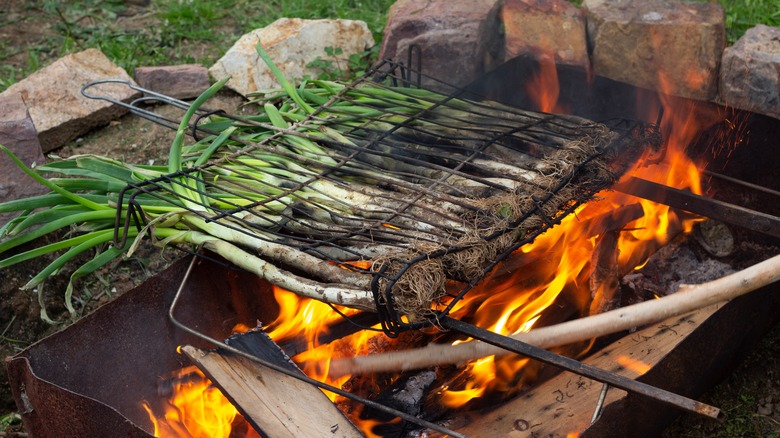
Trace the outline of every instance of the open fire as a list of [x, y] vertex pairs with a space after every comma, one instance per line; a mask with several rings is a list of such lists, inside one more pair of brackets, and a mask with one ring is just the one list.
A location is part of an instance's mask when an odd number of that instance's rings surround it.
[[[667, 206], [613, 191], [604, 191], [530, 244], [523, 246], [456, 304], [451, 313], [453, 317], [504, 335], [530, 331], [561, 294], [565, 294], [575, 305], [577, 314], [587, 314], [593, 291], [590, 284], [593, 269], [592, 256], [601, 239], [609, 232], [616, 234], [617, 269], [621, 276], [642, 266], [653, 253], [680, 233], [688, 233], [699, 219], [686, 214], [680, 215]], [[294, 338], [306, 339], [308, 348], [292, 358], [307, 375], [338, 387], [346, 385], [353, 389], [360, 385], [372, 386], [377, 384], [347, 375], [336, 378], [329, 376], [329, 361], [334, 358], [349, 357], [394, 349], [422, 340], [423, 335], [412, 341], [404, 337], [394, 340], [372, 331], [365, 330], [322, 345], [318, 341], [329, 326], [342, 318], [328, 305], [274, 287], [274, 294], [281, 310], [277, 319], [264, 327], [274, 340]], [[165, 412], [153, 412], [145, 406], [155, 426], [155, 436], [257, 436], [237, 411], [194, 366], [180, 371]], [[718, 121], [720, 116], [693, 106], [691, 102], [662, 95], [664, 151], [660, 159], [648, 153], [624, 178], [637, 177], [701, 194], [700, 174], [696, 164], [685, 153], [687, 146], [708, 126]], [[525, 378], [517, 379], [529, 359], [510, 355], [497, 358], [492, 356], [471, 362], [450, 378], [435, 391], [442, 406], [451, 409], [466, 407], [480, 398], [509, 396], [521, 389]], [[534, 79], [538, 109], [543, 111], [562, 110], [555, 100], [558, 92], [555, 75], [543, 74]], [[377, 436], [372, 432], [377, 420], [360, 418], [360, 408], [351, 406], [326, 392], [367, 436]], [[642, 215], [638, 219], [615, 226], [607, 224], [615, 210], [631, 204], [641, 204]], [[642, 370], [648, 365], [624, 356], [620, 363], [627, 368]], [[638, 112], [654, 122], [658, 108], [645, 108]], [[342, 307], [341, 312], [351, 314], [353, 310]]]

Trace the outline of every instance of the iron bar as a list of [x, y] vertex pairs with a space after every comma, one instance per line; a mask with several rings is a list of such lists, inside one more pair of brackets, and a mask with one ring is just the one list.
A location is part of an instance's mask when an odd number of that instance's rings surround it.
[[699, 170], [702, 174], [718, 179], [722, 180], [738, 185], [757, 191], [775, 196], [780, 197], [780, 192], [763, 186], [745, 181], [732, 177], [711, 171], [706, 169], [704, 170]]
[[635, 177], [630, 177], [625, 181], [615, 186], [614, 190], [662, 204], [678, 209], [741, 227], [775, 237], [780, 237], [780, 218], [772, 215], [714, 199], [695, 194], [689, 191], [666, 186], [658, 183]]
[[720, 409], [686, 397], [585, 364], [581, 362], [517, 340], [507, 336], [500, 335], [465, 322], [448, 317], [443, 317], [438, 322], [442, 327], [453, 330], [479, 340], [499, 347], [511, 352], [532, 358], [542, 362], [609, 385], [636, 394], [644, 396], [675, 407], [684, 410], [714, 419], [722, 418]]

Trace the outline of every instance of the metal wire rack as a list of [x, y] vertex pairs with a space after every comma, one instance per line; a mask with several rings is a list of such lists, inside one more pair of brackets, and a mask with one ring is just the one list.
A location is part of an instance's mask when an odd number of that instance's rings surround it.
[[[119, 198], [114, 242], [119, 246], [131, 225], [143, 230], [147, 223], [143, 205], [148, 200], [171, 202], [167, 193], [177, 192], [180, 200], [171, 205], [266, 242], [281, 245], [343, 268], [345, 273], [365, 275], [384, 331], [389, 336], [431, 324], [443, 317], [491, 270], [511, 253], [557, 223], [600, 190], [608, 188], [643, 151], [661, 145], [657, 127], [636, 121], [616, 120], [598, 123], [575, 117], [525, 111], [485, 101], [463, 90], [391, 61], [384, 61], [328, 98], [313, 112], [282, 128], [252, 116], [234, 116], [221, 111], [199, 110], [189, 127], [194, 138], [207, 145], [223, 132], [218, 127], [226, 124], [264, 133], [256, 136], [231, 135], [204, 164], [185, 156], [186, 169], [124, 187]], [[180, 121], [161, 116], [144, 105], [152, 101], [167, 103], [186, 110], [190, 104], [128, 84], [145, 95], [125, 105], [138, 115], [170, 128], [178, 128]], [[263, 259], [327, 285], [336, 281], [262, 252]], [[430, 289], [419, 314], [403, 306], [410, 288]], [[87, 97], [110, 100], [92, 90], [106, 81], [86, 85], [82, 91]], [[367, 85], [392, 95], [393, 109], [374, 92], [365, 92]], [[435, 94], [420, 88], [421, 78], [440, 91]], [[310, 141], [323, 148], [307, 150]], [[366, 115], [354, 117], [356, 107]], [[435, 282], [420, 281], [433, 275]], [[180, 196], [187, 189], [192, 196]]]

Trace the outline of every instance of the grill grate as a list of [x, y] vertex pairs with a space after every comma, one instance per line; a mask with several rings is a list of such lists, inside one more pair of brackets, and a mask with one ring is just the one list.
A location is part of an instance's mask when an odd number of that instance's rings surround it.
[[[191, 132], [204, 148], [213, 145], [226, 126], [235, 126], [245, 134], [226, 136], [207, 162], [198, 162], [195, 154], [183, 156], [187, 169], [127, 186], [119, 196], [116, 235], [118, 245], [130, 226], [147, 227], [143, 206], [148, 202], [166, 202], [205, 220], [251, 236], [277, 249], [283, 247], [293, 251], [259, 250], [265, 260], [324, 285], [341, 283], [340, 279], [295, 264], [295, 254], [305, 254], [344, 268], [344, 277], [363, 278], [372, 295], [384, 330], [390, 337], [408, 329], [424, 327], [445, 315], [473, 286], [510, 253], [554, 225], [601, 189], [608, 188], [644, 150], [661, 144], [656, 126], [619, 119], [600, 124], [577, 117], [523, 111], [480, 99], [459, 88], [437, 81], [438, 95], [411, 84], [409, 79], [423, 74], [387, 60], [361, 78], [323, 98], [304, 86], [298, 90], [321, 103], [313, 113], [298, 117], [286, 116], [284, 126], [258, 117], [240, 117], [219, 112], [199, 111]], [[186, 108], [188, 104], [146, 91], [148, 96], [130, 105], [135, 113], [174, 128], [178, 122], [160, 117], [138, 105], [153, 98]], [[275, 105], [283, 116], [288, 108], [274, 91], [258, 96], [258, 103]], [[181, 202], [171, 202], [168, 193], [177, 193]]]

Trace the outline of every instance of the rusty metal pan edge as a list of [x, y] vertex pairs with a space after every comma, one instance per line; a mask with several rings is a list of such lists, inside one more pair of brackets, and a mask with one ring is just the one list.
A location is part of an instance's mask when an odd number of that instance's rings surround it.
[[[25, 428], [30, 436], [37, 437], [61, 436], [84, 437], [152, 437], [152, 435], [114, 409], [99, 401], [76, 393], [35, 376], [27, 357], [18, 355], [7, 359], [5, 363], [9, 378], [12, 382], [11, 389]], [[72, 411], [73, 415], [62, 415], [62, 412]]]

